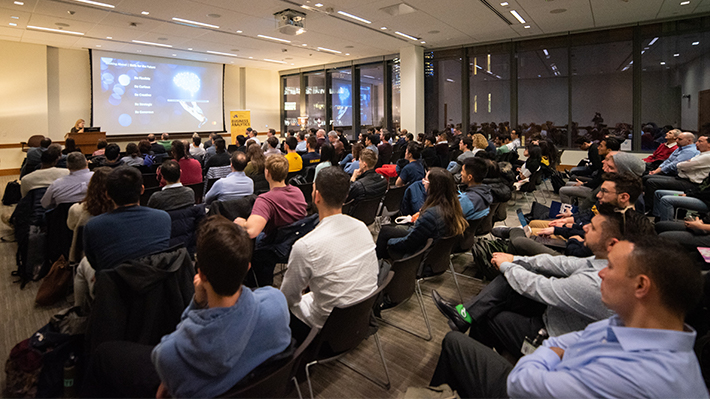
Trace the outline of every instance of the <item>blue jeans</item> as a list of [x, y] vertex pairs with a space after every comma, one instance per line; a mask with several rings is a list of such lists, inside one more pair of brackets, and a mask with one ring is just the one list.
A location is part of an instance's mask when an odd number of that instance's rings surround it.
[[679, 196], [679, 194], [683, 194], [683, 191], [667, 190], [655, 190], [653, 214], [659, 217], [661, 221], [668, 221], [674, 219], [674, 210], [678, 207], [686, 209], [693, 210], [700, 212], [708, 212], [709, 210], [707, 205], [701, 200], [697, 198], [684, 196]]

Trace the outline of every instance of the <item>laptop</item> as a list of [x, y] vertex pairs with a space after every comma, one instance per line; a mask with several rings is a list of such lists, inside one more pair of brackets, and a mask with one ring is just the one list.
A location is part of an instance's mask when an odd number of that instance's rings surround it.
[[520, 222], [523, 229], [527, 237], [539, 243], [554, 249], [566, 249], [566, 242], [565, 240], [549, 237], [542, 236], [532, 235], [532, 231], [525, 218], [522, 209], [518, 208], [516, 211]]

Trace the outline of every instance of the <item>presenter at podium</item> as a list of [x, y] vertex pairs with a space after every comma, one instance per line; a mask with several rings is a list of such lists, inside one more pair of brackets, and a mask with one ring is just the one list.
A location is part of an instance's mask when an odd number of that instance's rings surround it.
[[[75, 124], [74, 127], [71, 128], [70, 133], [84, 133], [84, 129], [85, 121], [82, 119], [78, 119]], [[68, 132], [65, 136], [65, 140], [68, 137], [69, 133]]]

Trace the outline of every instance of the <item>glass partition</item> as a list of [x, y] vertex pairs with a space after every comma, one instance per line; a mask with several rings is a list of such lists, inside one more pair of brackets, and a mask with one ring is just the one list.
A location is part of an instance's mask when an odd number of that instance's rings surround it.
[[353, 96], [352, 83], [352, 71], [350, 67], [345, 69], [336, 69], [329, 72], [331, 76], [331, 85], [330, 92], [332, 103], [332, 117], [331, 124], [332, 128], [343, 128], [345, 134], [349, 136], [352, 135], [353, 108], [352, 105]]
[[325, 128], [327, 122], [326, 117], [326, 77], [324, 71], [305, 73], [306, 87], [306, 112], [307, 120], [305, 128]]
[[298, 125], [298, 116], [300, 116], [300, 75], [284, 76], [283, 79], [283, 86], [284, 90], [283, 95], [283, 110], [284, 112], [281, 132], [285, 135], [288, 130], [293, 130], [297, 131], [301, 129]]
[[360, 127], [358, 131], [360, 133], [366, 132], [367, 128], [378, 126], [385, 126], [386, 122], [385, 117], [385, 100], [384, 67], [382, 63], [372, 65], [368, 65], [359, 67], [360, 73]]

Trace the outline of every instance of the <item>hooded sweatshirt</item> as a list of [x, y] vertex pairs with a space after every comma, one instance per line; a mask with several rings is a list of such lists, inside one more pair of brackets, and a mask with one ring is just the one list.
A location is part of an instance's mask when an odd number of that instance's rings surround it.
[[193, 300], [183, 313], [181, 322], [173, 333], [165, 336], [152, 352], [152, 361], [161, 379], [173, 397], [215, 397], [230, 389], [251, 371], [269, 358], [286, 350], [291, 343], [290, 318], [287, 302], [283, 294], [273, 287], [265, 287], [254, 290], [244, 287], [238, 300], [233, 307], [198, 309]]
[[459, 194], [459, 200], [465, 218], [470, 221], [476, 220], [484, 217], [488, 215], [490, 211], [490, 205], [493, 201], [490, 185], [489, 187], [486, 183], [471, 187], [467, 187], [465, 191]]

